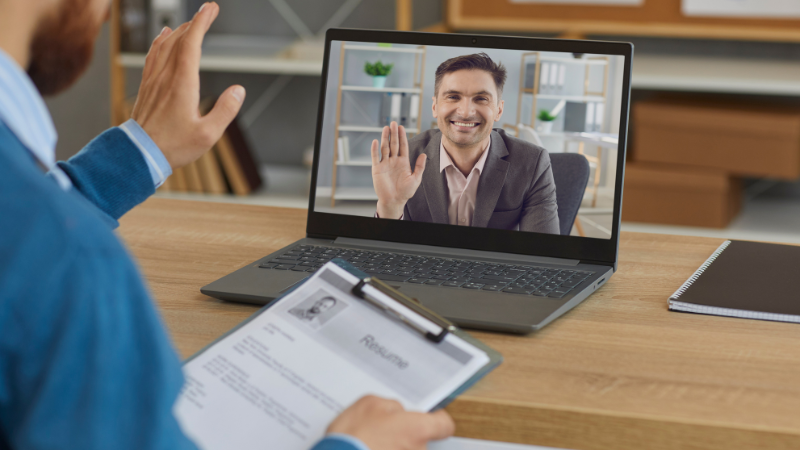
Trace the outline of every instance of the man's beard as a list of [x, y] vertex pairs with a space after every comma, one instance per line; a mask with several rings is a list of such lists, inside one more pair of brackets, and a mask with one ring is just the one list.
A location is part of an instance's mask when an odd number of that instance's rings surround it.
[[63, 0], [62, 7], [59, 13], [42, 21], [33, 39], [28, 74], [42, 96], [50, 96], [60, 93], [75, 83], [88, 67], [93, 55], [94, 45], [101, 24], [94, 15], [89, 0]]

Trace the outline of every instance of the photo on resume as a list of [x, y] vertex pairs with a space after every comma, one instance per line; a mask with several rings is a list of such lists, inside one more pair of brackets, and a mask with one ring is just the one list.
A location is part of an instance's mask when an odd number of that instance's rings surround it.
[[319, 289], [318, 291], [301, 302], [296, 306], [288, 310], [288, 314], [315, 330], [319, 329], [327, 322], [348, 306], [347, 303], [328, 292], [323, 289]]

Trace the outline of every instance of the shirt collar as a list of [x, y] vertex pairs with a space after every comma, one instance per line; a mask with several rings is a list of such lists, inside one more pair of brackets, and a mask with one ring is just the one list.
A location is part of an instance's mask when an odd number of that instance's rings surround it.
[[57, 140], [57, 133], [51, 117], [41, 96], [26, 72], [4, 51], [0, 47], [0, 119], [41, 164], [49, 170], [55, 166], [55, 148]]
[[[444, 171], [448, 166], [453, 166], [457, 170], [458, 170], [443, 145], [443, 138], [440, 142], [440, 173]], [[479, 173], [482, 173], [488, 154], [491, 144], [491, 136], [489, 141], [481, 157], [474, 166], [472, 170], [477, 169]]]

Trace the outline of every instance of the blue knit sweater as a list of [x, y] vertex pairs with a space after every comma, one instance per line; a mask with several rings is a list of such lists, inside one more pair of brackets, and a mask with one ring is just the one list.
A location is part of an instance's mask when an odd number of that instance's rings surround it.
[[[125, 450], [168, 449], [173, 450], [197, 448], [182, 433], [171, 411], [183, 382], [180, 364], [135, 264], [113, 232], [119, 218], [154, 192], [152, 176], [140, 152], [120, 129], [111, 129], [97, 138], [76, 156], [58, 165], [71, 177], [74, 188], [67, 193], [39, 170], [32, 156], [0, 121], [0, 449], [106, 449]], [[354, 450], [356, 446], [331, 437], [318, 444], [319, 450]]]

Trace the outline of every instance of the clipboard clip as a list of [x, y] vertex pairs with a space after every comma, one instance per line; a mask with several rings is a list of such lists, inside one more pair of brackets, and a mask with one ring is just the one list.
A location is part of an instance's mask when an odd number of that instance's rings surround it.
[[[379, 279], [369, 277], [359, 281], [357, 285], [353, 287], [352, 293], [358, 297], [365, 300], [385, 312], [394, 316], [402, 322], [421, 334], [427, 339], [436, 343], [440, 343], [450, 331], [454, 330], [455, 326], [450, 322], [422, 305], [418, 301], [407, 296], [399, 292]], [[436, 334], [423, 327], [411, 320], [404, 314], [400, 311], [394, 309], [362, 290], [367, 285], [372, 287], [441, 328], [440, 332]]]

